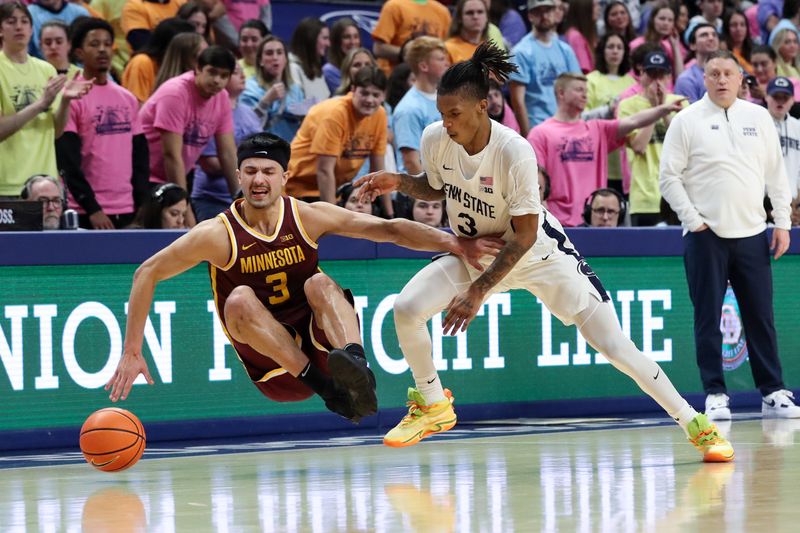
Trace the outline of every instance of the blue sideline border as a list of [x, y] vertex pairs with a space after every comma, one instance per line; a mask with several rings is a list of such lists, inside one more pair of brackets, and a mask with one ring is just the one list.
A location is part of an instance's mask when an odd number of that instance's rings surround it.
[[[122, 230], [112, 231], [0, 232], [0, 266], [102, 264], [138, 264], [181, 236], [185, 232], [165, 230]], [[574, 228], [565, 230], [583, 257], [683, 256], [682, 232], [679, 228]], [[425, 258], [434, 255], [427, 252], [416, 252], [391, 244], [334, 236], [321, 238], [319, 251], [321, 260], [343, 260], [389, 258]], [[790, 253], [800, 253], [800, 227], [791, 231]]]

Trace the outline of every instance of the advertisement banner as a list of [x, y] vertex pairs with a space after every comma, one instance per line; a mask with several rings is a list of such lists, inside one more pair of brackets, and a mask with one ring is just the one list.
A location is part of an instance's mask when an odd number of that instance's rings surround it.
[[[113, 373], [121, 354], [129, 292], [135, 265], [74, 265], [66, 266], [0, 267], [0, 431], [76, 426], [93, 410], [111, 405], [103, 386]], [[467, 332], [453, 338], [441, 336], [441, 315], [433, 319], [433, 355], [444, 385], [452, 388], [460, 405], [471, 404], [621, 397], [642, 394], [633, 382], [591, 349], [573, 327], [564, 327], [528, 292], [514, 291], [489, 297]], [[155, 385], [135, 384], [128, 400], [119, 404], [149, 421], [195, 420], [326, 411], [317, 397], [301, 403], [275, 403], [265, 398], [252, 386], [217, 321], [206, 268], [201, 265], [158, 286], [146, 328], [144, 351]], [[680, 392], [702, 392], [694, 355], [691, 309], [681, 257], [597, 258], [591, 262], [612, 297], [623, 330], [647, 356], [660, 363]], [[427, 261], [416, 259], [323, 261], [323, 270], [353, 292], [362, 327], [364, 343], [378, 383], [380, 407], [402, 407], [413, 380], [397, 344], [391, 304], [403, 286]], [[800, 345], [793, 326], [797, 322], [796, 277], [800, 257], [786, 255], [774, 268], [776, 323], [787, 385], [797, 384]], [[730, 391], [754, 389], [748, 361], [742, 360], [726, 377]]]

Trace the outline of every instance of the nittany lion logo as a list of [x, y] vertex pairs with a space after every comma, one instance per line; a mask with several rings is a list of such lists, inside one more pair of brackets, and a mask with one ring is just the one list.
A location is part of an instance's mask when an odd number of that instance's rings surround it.
[[596, 276], [592, 268], [584, 259], [580, 259], [578, 263], [577, 268], [578, 272], [588, 277], [592, 277]]

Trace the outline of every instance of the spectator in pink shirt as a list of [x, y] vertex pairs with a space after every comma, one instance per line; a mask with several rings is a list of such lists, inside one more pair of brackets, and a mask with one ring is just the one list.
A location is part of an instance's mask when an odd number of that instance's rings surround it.
[[234, 28], [238, 31], [243, 23], [250, 19], [256, 19], [261, 20], [268, 30], [272, 28], [272, 16], [270, 0], [222, 0], [226, 10], [227, 15]]
[[114, 40], [114, 31], [109, 23], [99, 18], [85, 18], [75, 24], [72, 33], [72, 47], [76, 58], [84, 65], [82, 79], [94, 79], [94, 85], [87, 95], [70, 103], [69, 118], [63, 135], [56, 142], [57, 163], [69, 190], [69, 207], [79, 212], [79, 226], [88, 229], [121, 229], [133, 221], [136, 210], [146, 199], [149, 193], [148, 178], [148, 146], [138, 118], [138, 101], [134, 95], [109, 79]]
[[564, 21], [566, 30], [564, 34], [565, 39], [575, 53], [582, 72], [586, 74], [594, 70], [594, 50], [597, 44], [597, 21], [600, 15], [600, 0], [570, 0], [569, 7]]
[[583, 201], [596, 189], [607, 187], [607, 161], [608, 153], [622, 146], [626, 135], [636, 129], [649, 125], [670, 113], [681, 109], [679, 104], [663, 104], [620, 120], [593, 120], [585, 121], [580, 118], [587, 101], [587, 80], [585, 76], [572, 73], [563, 73], [557, 78], [554, 89], [558, 108], [555, 116], [535, 127], [527, 137], [536, 152], [538, 164], [544, 168], [551, 178], [551, 188], [548, 202], [549, 210], [564, 226], [579, 226], [583, 221]]
[[[232, 111], [228, 95], [224, 89], [235, 67], [235, 59], [231, 52], [221, 46], [211, 46], [200, 54], [195, 70], [168, 80], [155, 92], [140, 110], [139, 115], [149, 145], [150, 157], [150, 182], [156, 184], [172, 182], [187, 190], [187, 172], [195, 166], [203, 149], [212, 138], [216, 141], [218, 158], [230, 192], [234, 196], [238, 189], [236, 174], [236, 149], [233, 133]], [[191, 210], [187, 215], [189, 226], [195, 225]]]

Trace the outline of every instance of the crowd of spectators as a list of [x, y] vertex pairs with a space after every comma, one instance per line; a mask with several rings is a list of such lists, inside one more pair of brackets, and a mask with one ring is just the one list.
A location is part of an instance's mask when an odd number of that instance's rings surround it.
[[663, 141], [672, 119], [681, 108], [704, 97], [703, 67], [707, 58], [722, 47], [733, 52], [745, 75], [738, 96], [767, 107], [775, 123], [793, 196], [793, 224], [800, 224], [800, 106], [794, 104], [800, 94], [800, 0], [505, 0], [392, 0], [384, 1], [368, 47], [362, 41], [365, 29], [347, 16], [328, 24], [314, 17], [302, 18], [287, 41], [271, 33], [273, 17], [281, 15], [269, 0], [33, 0], [0, 1], [0, 198], [44, 201], [47, 230], [65, 209], [76, 210], [82, 229], [187, 227], [224, 211], [236, 195], [235, 148], [237, 141], [256, 131], [268, 131], [286, 139], [293, 146], [286, 193], [308, 201], [324, 201], [385, 217], [409, 217], [433, 226], [447, 225], [444, 204], [386, 195], [371, 205], [360, 204], [349, 183], [366, 172], [385, 169], [416, 174], [424, 170], [419, 144], [424, 128], [441, 118], [436, 106], [436, 86], [449, 65], [469, 59], [479, 44], [488, 41], [510, 52], [518, 68], [505, 87], [493, 82], [489, 95], [488, 115], [530, 140], [540, 165], [540, 192], [549, 210], [566, 226], [649, 226], [674, 224], [677, 220], [659, 192], [659, 167]]

